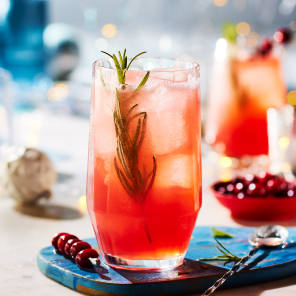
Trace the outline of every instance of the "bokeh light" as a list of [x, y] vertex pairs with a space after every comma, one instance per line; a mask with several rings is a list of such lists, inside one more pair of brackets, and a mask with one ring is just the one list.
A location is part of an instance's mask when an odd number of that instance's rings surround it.
[[221, 173], [220, 176], [220, 180], [223, 182], [227, 182], [231, 180], [232, 178], [232, 176], [230, 171], [225, 171]]
[[108, 46], [108, 41], [104, 38], [98, 38], [95, 42], [95, 47], [99, 50], [106, 50], [106, 49]]
[[288, 103], [292, 105], [296, 105], [296, 90], [293, 90], [289, 92], [287, 96], [287, 99]]
[[48, 90], [47, 95], [49, 101], [55, 102], [61, 100], [61, 99], [66, 97], [68, 94], [69, 93], [67, 85], [66, 85], [63, 83], [57, 83], [55, 86]]
[[286, 136], [284, 136], [280, 138], [278, 142], [279, 146], [279, 147], [283, 149], [283, 148], [287, 148], [289, 145], [290, 141], [288, 137]]
[[219, 7], [222, 7], [226, 5], [227, 1], [228, 0], [214, 0], [214, 4]]
[[102, 31], [102, 35], [107, 38], [111, 38], [115, 36], [117, 32], [117, 27], [113, 24], [107, 24], [103, 26]]
[[258, 42], [259, 34], [258, 34], [255, 32], [250, 32], [247, 36], [246, 45], [250, 47], [254, 48], [258, 46]]
[[250, 25], [248, 23], [244, 22], [240, 22], [236, 27], [236, 31], [238, 35], [243, 36], [247, 36], [250, 32]]
[[227, 41], [223, 38], [219, 38], [216, 43], [215, 56], [216, 60], [221, 61], [225, 60], [227, 53]]
[[232, 165], [232, 161], [230, 157], [222, 157], [221, 159], [220, 157], [219, 164], [221, 167], [225, 167], [226, 168], [231, 166]]

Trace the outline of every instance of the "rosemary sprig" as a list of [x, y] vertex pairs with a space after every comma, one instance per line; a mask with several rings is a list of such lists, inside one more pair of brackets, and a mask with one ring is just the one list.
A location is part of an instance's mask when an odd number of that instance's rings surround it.
[[217, 246], [216, 244], [217, 249], [223, 254], [221, 255], [219, 255], [212, 258], [203, 258], [197, 260], [199, 261], [225, 261], [229, 262], [242, 260], [241, 259], [241, 257], [239, 257], [233, 254], [228, 250], [214, 237], [214, 238], [218, 244]]
[[[143, 209], [143, 204], [147, 194], [152, 187], [155, 179], [157, 165], [155, 156], [152, 157], [153, 163], [152, 169], [149, 173], [144, 162], [141, 170], [139, 160], [139, 154], [141, 146], [143, 142], [146, 130], [147, 112], [137, 112], [138, 103], [134, 105], [126, 111], [127, 108], [122, 108], [130, 98], [127, 99], [125, 94], [121, 92], [116, 88], [115, 91], [115, 102], [113, 116], [117, 140], [117, 146], [116, 151], [118, 156], [114, 158], [114, 164], [117, 175], [123, 187], [129, 196], [135, 200], [141, 207], [143, 221], [149, 242], [152, 242], [148, 229], [146, 220]], [[114, 53], [113, 55], [102, 51], [113, 59], [117, 71], [119, 82], [120, 84], [125, 85], [126, 76], [125, 75], [132, 62], [139, 56], [145, 53], [144, 51], [132, 58], [128, 65], [127, 64], [126, 50], [125, 49], [122, 55], [120, 51], [118, 51], [119, 61]], [[150, 72], [148, 71], [132, 95], [145, 85], [149, 77]], [[136, 128], [132, 129], [130, 123], [136, 120]], [[105, 85], [102, 80], [103, 87]]]
[[235, 236], [226, 232], [224, 232], [216, 228], [212, 227], [213, 234], [212, 234], [214, 238], [231, 238], [235, 237]]

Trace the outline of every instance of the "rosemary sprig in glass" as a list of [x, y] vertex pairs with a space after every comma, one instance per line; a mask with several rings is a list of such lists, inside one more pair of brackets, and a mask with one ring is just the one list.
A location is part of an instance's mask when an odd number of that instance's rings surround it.
[[[145, 229], [149, 242], [152, 242], [148, 229], [146, 220], [143, 209], [143, 204], [148, 191], [152, 188], [155, 178], [157, 166], [155, 156], [152, 157], [153, 164], [152, 169], [149, 173], [144, 162], [141, 169], [139, 162], [139, 152], [145, 136], [147, 116], [147, 112], [136, 112], [138, 104], [133, 105], [129, 110], [123, 111], [127, 108], [121, 108], [127, 100], [124, 94], [116, 88], [115, 91], [115, 102], [113, 116], [117, 140], [117, 146], [116, 151], [118, 156], [114, 158], [114, 164], [117, 175], [123, 187], [130, 197], [134, 199], [140, 206]], [[118, 51], [119, 61], [114, 53], [113, 55], [102, 51], [113, 59], [117, 71], [119, 82], [123, 87], [120, 88], [125, 89], [126, 72], [129, 68], [132, 62], [139, 56], [147, 52], [141, 53], [132, 58], [128, 65], [127, 62], [126, 51], [125, 49], [122, 55], [120, 51]], [[145, 85], [149, 77], [150, 72], [148, 71], [132, 95], [132, 96]], [[135, 120], [137, 121], [136, 127], [132, 131], [131, 122]], [[102, 75], [101, 76], [102, 84], [105, 85]]]

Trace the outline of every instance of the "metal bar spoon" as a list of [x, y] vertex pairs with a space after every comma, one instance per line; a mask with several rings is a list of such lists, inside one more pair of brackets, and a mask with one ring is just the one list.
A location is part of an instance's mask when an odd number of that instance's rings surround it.
[[284, 244], [287, 240], [289, 235], [288, 231], [285, 227], [278, 225], [268, 225], [257, 228], [250, 236], [249, 239], [249, 243], [254, 246], [248, 255], [244, 256], [241, 260], [234, 265], [232, 269], [227, 272], [208, 289], [205, 292], [202, 296], [206, 296], [210, 295], [219, 287], [230, 277], [244, 264], [257, 252], [260, 248], [265, 246], [272, 247], [278, 246]]

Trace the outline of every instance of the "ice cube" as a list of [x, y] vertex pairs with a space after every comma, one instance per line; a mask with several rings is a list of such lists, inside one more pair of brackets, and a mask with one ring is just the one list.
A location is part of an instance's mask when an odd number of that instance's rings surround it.
[[115, 95], [115, 93], [107, 90], [98, 84], [95, 89], [95, 104], [94, 109], [95, 111], [91, 118], [91, 123], [94, 128], [94, 137], [95, 141], [94, 148], [97, 153], [103, 153], [116, 150], [116, 137], [113, 116], [113, 104], [112, 100]]
[[151, 71], [150, 76], [156, 78], [157, 78], [168, 81], [182, 82], [186, 82], [188, 79], [188, 75], [187, 71], [182, 69], [182, 68], [177, 65], [174, 66], [169, 68], [156, 70]]
[[147, 137], [151, 146], [153, 153], [157, 155], [161, 155], [169, 153], [177, 149], [183, 145], [188, 141], [188, 128], [182, 114], [176, 111], [164, 111], [160, 113], [155, 112], [153, 113], [148, 113], [147, 120]]
[[194, 182], [193, 177], [193, 159], [192, 155], [178, 154], [172, 154], [168, 155], [164, 155], [157, 158], [157, 168], [154, 186], [158, 188], [180, 187], [189, 189], [193, 187]]

